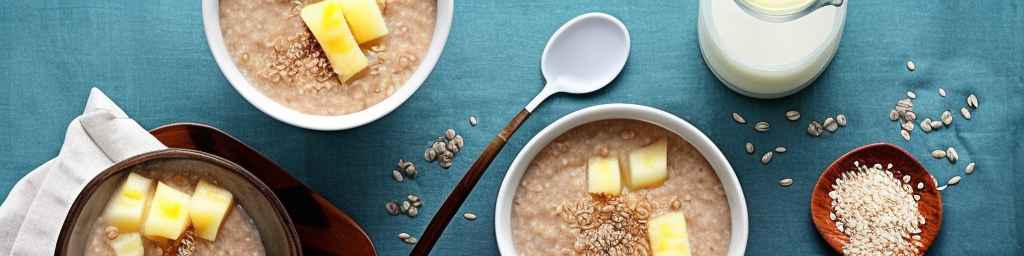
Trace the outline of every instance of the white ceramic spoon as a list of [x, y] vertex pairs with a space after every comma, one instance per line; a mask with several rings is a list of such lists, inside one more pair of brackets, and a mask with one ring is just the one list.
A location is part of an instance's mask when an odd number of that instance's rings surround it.
[[560, 92], [578, 94], [589, 93], [604, 87], [615, 79], [621, 71], [627, 61], [630, 49], [630, 40], [628, 31], [622, 22], [608, 14], [600, 13], [588, 13], [576, 17], [559, 28], [552, 36], [546, 46], [541, 59], [541, 69], [547, 83], [540, 93], [506, 125], [500, 133], [491, 141], [454, 189], [433, 218], [413, 249], [411, 255], [424, 255], [428, 254], [451, 220], [490, 164], [512, 135], [534, 110], [546, 99], [552, 95]]

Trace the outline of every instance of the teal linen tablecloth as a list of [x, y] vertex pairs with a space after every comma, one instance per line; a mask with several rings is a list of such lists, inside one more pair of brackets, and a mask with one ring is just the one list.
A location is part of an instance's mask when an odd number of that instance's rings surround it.
[[[960, 173], [967, 162], [978, 162], [978, 171], [943, 193], [944, 215], [941, 233], [930, 253], [940, 255], [1024, 255], [1024, 128], [1024, 7], [1020, 1], [850, 1], [845, 33], [835, 60], [816, 83], [794, 96], [775, 100], [753, 100], [727, 90], [704, 65], [696, 42], [697, 1], [578, 1], [556, 0], [516, 1], [472, 0], [456, 2], [456, 13], [446, 49], [432, 75], [412, 98], [391, 114], [369, 125], [346, 131], [318, 132], [292, 127], [264, 115], [238, 95], [218, 70], [206, 44], [198, 0], [184, 1], [7, 0], [0, 3], [0, 171], [0, 198], [20, 177], [57, 153], [68, 121], [80, 114], [90, 87], [100, 87], [146, 128], [182, 121], [207, 123], [221, 128], [266, 154], [354, 217], [365, 227], [382, 255], [406, 255], [411, 248], [395, 238], [399, 232], [419, 233], [485, 144], [542, 86], [538, 59], [549, 35], [566, 20], [584, 12], [601, 11], [617, 16], [628, 26], [632, 37], [631, 59], [615, 85], [588, 96], [556, 96], [537, 110], [498, 157], [461, 210], [475, 212], [481, 217], [472, 223], [457, 217], [435, 249], [435, 255], [498, 255], [494, 237], [493, 210], [498, 187], [513, 157], [534, 134], [561, 116], [584, 107], [606, 103], [636, 103], [660, 108], [686, 119], [706, 133], [727, 156], [743, 186], [750, 215], [748, 255], [811, 255], [832, 253], [814, 229], [809, 214], [810, 192], [820, 170], [841, 154], [866, 143], [889, 142], [907, 148], [941, 180]], [[896, 124], [886, 120], [890, 107], [908, 90], [918, 91], [917, 112], [935, 116], [944, 109], [959, 110], [967, 93], [976, 93], [982, 101], [972, 121], [957, 120], [954, 127], [925, 136], [918, 130], [910, 143], [901, 140]], [[448, 172], [422, 162], [423, 147], [450, 126], [464, 135], [467, 147]], [[851, 125], [835, 134], [813, 139], [804, 133], [807, 118], [820, 118], [845, 112]], [[383, 202], [411, 193], [420, 194], [426, 201], [418, 218], [387, 216]], [[742, 150], [748, 140], [762, 147], [785, 144], [790, 150], [765, 166]], [[421, 175], [415, 181], [398, 184], [391, 180], [390, 169], [400, 159], [416, 159]], [[770, 120], [774, 126], [769, 134], [757, 134], [730, 121], [729, 112], [741, 112], [750, 120]], [[927, 156], [931, 149], [956, 146], [962, 159], [954, 166]], [[798, 108], [806, 118], [800, 123], [785, 122], [783, 111]], [[793, 187], [781, 188], [775, 183], [786, 176], [795, 179]], [[919, 70], [912, 74], [903, 68], [907, 59], [913, 59]], [[466, 120], [471, 115], [479, 116], [480, 124], [471, 128]], [[941, 86], [951, 95], [940, 99], [936, 91]]]

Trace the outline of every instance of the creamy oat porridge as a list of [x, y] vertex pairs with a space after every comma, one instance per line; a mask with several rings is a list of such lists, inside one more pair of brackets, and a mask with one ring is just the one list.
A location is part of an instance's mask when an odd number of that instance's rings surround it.
[[[723, 255], [727, 254], [730, 237], [730, 211], [723, 187], [711, 166], [696, 149], [679, 136], [656, 125], [634, 120], [604, 120], [583, 125], [557, 137], [532, 160], [519, 185], [513, 201], [511, 230], [516, 250], [522, 255], [650, 255], [661, 246], [651, 244], [655, 220], [663, 216], [678, 214], [684, 233], [688, 233], [688, 250], [694, 255]], [[618, 195], [592, 194], [596, 181], [591, 181], [596, 160], [621, 160], [619, 167], [635, 169], [634, 154], [662, 144], [663, 170], [668, 177], [654, 184], [632, 189], [626, 185], [622, 185]], [[622, 171], [623, 184], [635, 182], [633, 177]]]
[[379, 39], [357, 45], [365, 56], [365, 68], [358, 68], [359, 72], [344, 82], [332, 70], [332, 65], [321, 46], [300, 15], [304, 7], [320, 2], [320, 0], [220, 0], [220, 24], [226, 46], [234, 62], [250, 83], [268, 97], [294, 110], [315, 115], [342, 115], [364, 110], [382, 101], [402, 87], [416, 69], [429, 47], [435, 25], [437, 1], [433, 0], [376, 0], [389, 32]]
[[163, 255], [194, 256], [211, 255], [235, 255], [258, 256], [266, 255], [262, 240], [254, 222], [240, 204], [234, 203], [232, 195], [204, 177], [174, 174], [170, 171], [156, 168], [152, 169], [138, 167], [122, 183], [100, 217], [92, 224], [84, 255], [88, 256], [139, 255], [159, 256]]

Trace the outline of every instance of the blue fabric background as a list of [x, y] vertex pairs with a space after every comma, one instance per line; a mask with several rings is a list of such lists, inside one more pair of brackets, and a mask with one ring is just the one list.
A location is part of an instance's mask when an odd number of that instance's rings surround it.
[[[745, 191], [750, 217], [749, 255], [803, 255], [832, 253], [817, 234], [809, 217], [809, 193], [821, 169], [842, 153], [865, 143], [890, 142], [907, 148], [941, 180], [959, 173], [967, 162], [978, 162], [978, 172], [945, 192], [943, 229], [931, 253], [947, 255], [1024, 255], [1024, 170], [1021, 123], [1024, 119], [1024, 9], [1020, 1], [851, 1], [844, 39], [831, 66], [813, 86], [793, 96], [776, 100], [755, 100], [730, 92], [716, 80], [701, 60], [696, 37], [697, 1], [567, 0], [505, 1], [481, 0], [459, 1], [447, 47], [432, 75], [415, 95], [389, 116], [360, 128], [337, 132], [317, 132], [292, 127], [268, 117], [251, 106], [232, 89], [213, 61], [203, 34], [199, 1], [8, 0], [0, 2], [0, 171], [0, 198], [24, 174], [58, 153], [67, 123], [81, 112], [89, 87], [100, 87], [146, 128], [179, 121], [201, 122], [220, 127], [272, 158], [362, 223], [383, 255], [406, 255], [411, 247], [396, 239], [397, 232], [419, 233], [486, 142], [541, 88], [539, 56], [549, 35], [563, 22], [583, 12], [602, 11], [619, 17], [630, 29], [633, 44], [629, 63], [615, 85], [588, 96], [557, 96], [545, 103], [511, 140], [462, 209], [481, 216], [475, 223], [456, 218], [434, 251], [436, 255], [497, 255], [492, 214], [498, 185], [515, 154], [538, 131], [561, 116], [587, 106], [617, 102], [644, 104], [667, 110], [693, 123], [715, 141], [732, 163]], [[919, 92], [918, 113], [935, 116], [944, 109], [958, 110], [967, 94], [975, 92], [982, 102], [972, 121], [956, 120], [955, 127], [925, 136], [918, 131], [910, 144], [901, 140], [895, 124], [887, 120], [888, 111], [907, 89]], [[464, 134], [467, 147], [447, 172], [421, 162], [423, 146], [449, 126]], [[839, 112], [849, 115], [850, 126], [831, 136], [813, 139], [804, 134], [806, 120]], [[422, 195], [426, 203], [418, 218], [390, 217], [383, 210], [385, 200], [402, 198], [408, 192]], [[741, 149], [747, 140], [760, 146], [785, 145], [791, 150], [764, 167]], [[422, 176], [413, 182], [394, 184], [388, 171], [400, 158], [417, 159]], [[774, 129], [765, 136], [734, 124], [728, 116], [731, 111], [741, 112], [750, 120], [771, 120]], [[955, 145], [962, 159], [956, 166], [927, 157], [929, 150]], [[806, 116], [800, 123], [785, 122], [782, 112], [795, 107]], [[784, 176], [796, 179], [793, 187], [779, 188], [775, 183]], [[916, 61], [919, 71], [910, 74], [903, 66], [907, 58]], [[480, 126], [470, 128], [465, 119], [472, 114], [480, 118]], [[942, 86], [951, 96], [940, 100], [935, 91]]]

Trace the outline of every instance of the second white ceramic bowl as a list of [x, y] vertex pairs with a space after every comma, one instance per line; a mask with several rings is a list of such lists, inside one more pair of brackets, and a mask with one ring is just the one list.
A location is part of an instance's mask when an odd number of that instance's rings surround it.
[[542, 149], [556, 138], [574, 128], [590, 122], [611, 119], [629, 119], [642, 121], [657, 125], [675, 133], [694, 146], [711, 165], [723, 186], [730, 207], [731, 219], [731, 235], [728, 255], [744, 255], [748, 236], [748, 214], [743, 192], [731, 166], [725, 157], [712, 141], [693, 125], [670, 113], [650, 107], [628, 104], [605, 104], [586, 108], [572, 113], [559, 119], [544, 129], [527, 143], [512, 162], [501, 185], [496, 202], [495, 219], [495, 228], [497, 241], [501, 255], [518, 255], [512, 239], [511, 224], [512, 201], [522, 178], [533, 159]]
[[342, 130], [357, 127], [374, 121], [388, 114], [407, 100], [420, 86], [432, 71], [442, 52], [450, 30], [454, 9], [453, 0], [437, 0], [437, 10], [436, 24], [432, 40], [428, 49], [420, 64], [404, 85], [383, 101], [361, 111], [344, 115], [330, 116], [307, 114], [287, 107], [269, 98], [248, 82], [244, 75], [238, 69], [226, 48], [220, 26], [219, 5], [219, 0], [202, 0], [203, 21], [206, 37], [214, 58], [222, 72], [235, 89], [248, 101], [258, 109], [274, 118], [286, 123], [303, 128], [317, 130]]

